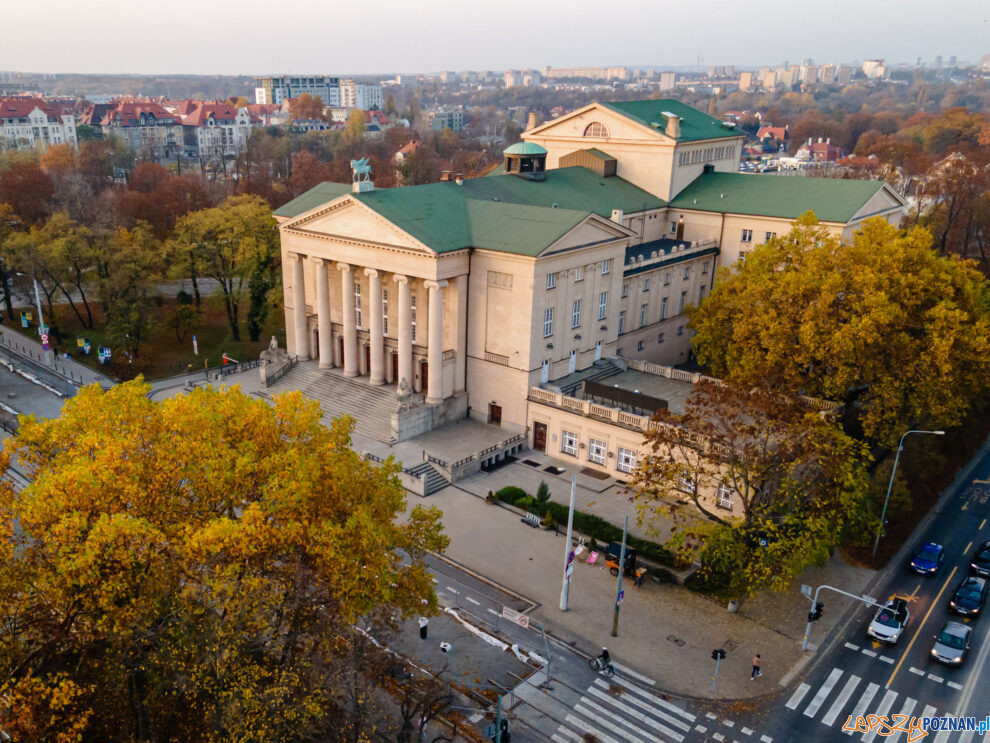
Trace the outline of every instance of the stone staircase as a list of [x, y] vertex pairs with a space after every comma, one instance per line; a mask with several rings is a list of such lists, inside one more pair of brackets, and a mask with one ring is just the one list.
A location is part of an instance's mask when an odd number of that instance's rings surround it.
[[423, 478], [424, 474], [426, 479], [425, 486], [425, 495], [430, 495], [445, 487], [450, 484], [446, 477], [440, 473], [434, 465], [428, 462], [424, 462], [406, 470], [408, 474]]
[[367, 384], [366, 378], [348, 379], [336, 370], [319, 370], [315, 364], [305, 362], [296, 366], [267, 390], [267, 396], [273, 396], [282, 392], [298, 390], [308, 397], [318, 401], [325, 416], [332, 419], [348, 413], [355, 421], [354, 432], [382, 442], [388, 442], [391, 437], [391, 417], [398, 405], [392, 386], [374, 387]]
[[597, 381], [619, 373], [623, 370], [610, 359], [601, 359], [593, 363], [592, 367], [583, 371], [577, 378], [560, 387], [561, 392], [565, 395], [571, 396], [576, 391], [581, 389], [582, 382], [587, 381]]

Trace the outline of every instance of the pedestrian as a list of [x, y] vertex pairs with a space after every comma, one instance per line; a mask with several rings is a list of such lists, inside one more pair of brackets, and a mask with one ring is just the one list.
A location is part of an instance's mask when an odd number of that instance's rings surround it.
[[755, 677], [762, 676], [761, 665], [761, 658], [760, 654], [756, 654], [753, 659], [753, 663], [751, 676], [751, 680], [755, 680]]

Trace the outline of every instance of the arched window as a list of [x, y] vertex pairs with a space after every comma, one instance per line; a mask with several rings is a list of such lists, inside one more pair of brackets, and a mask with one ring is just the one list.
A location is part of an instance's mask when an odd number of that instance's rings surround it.
[[609, 137], [607, 128], [600, 122], [591, 122], [585, 129], [583, 135], [585, 137], [605, 138]]

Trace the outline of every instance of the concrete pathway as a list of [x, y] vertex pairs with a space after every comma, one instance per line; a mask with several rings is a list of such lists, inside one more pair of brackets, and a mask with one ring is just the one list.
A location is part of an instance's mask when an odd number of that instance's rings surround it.
[[[45, 368], [50, 372], [70, 381], [77, 385], [87, 385], [95, 382], [106, 388], [117, 384], [116, 380], [71, 359], [58, 358], [52, 353], [52, 365], [46, 365], [45, 360], [46, 353], [35, 336], [27, 335], [6, 325], [0, 333], [0, 347], [4, 352], [22, 356]], [[96, 354], [96, 348], [91, 352]]]

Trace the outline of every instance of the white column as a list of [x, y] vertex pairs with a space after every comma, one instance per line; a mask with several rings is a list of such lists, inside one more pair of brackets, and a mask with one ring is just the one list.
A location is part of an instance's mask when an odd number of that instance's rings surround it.
[[428, 326], [428, 388], [426, 402], [432, 405], [443, 401], [443, 336], [442, 289], [448, 286], [447, 280], [441, 281], [429, 281], [424, 284], [429, 289]]
[[309, 342], [305, 299], [304, 270], [304, 256], [297, 253], [290, 253], [293, 263], [294, 340], [296, 356], [301, 360], [307, 360], [309, 356]]
[[382, 290], [380, 273], [375, 269], [367, 268], [363, 271], [369, 278], [369, 306], [368, 310], [369, 318], [370, 344], [370, 385], [384, 385], [384, 351]]
[[354, 377], [358, 375], [357, 339], [353, 276], [352, 266], [345, 263], [338, 263], [337, 266], [341, 273], [344, 353], [344, 377]]
[[316, 278], [318, 313], [319, 368], [326, 369], [333, 367], [332, 350], [332, 335], [330, 313], [329, 282], [327, 272], [330, 261], [322, 258], [315, 258], [314, 262], [316, 273]]
[[455, 359], [454, 392], [463, 392], [466, 387], [467, 314], [468, 277], [465, 273], [456, 277], [455, 282], [457, 301], [456, 332], [455, 343]]
[[408, 276], [396, 275], [392, 278], [398, 285], [398, 379], [394, 380], [397, 386], [404, 379], [411, 390], [413, 385], [412, 372], [412, 346], [410, 289]]

